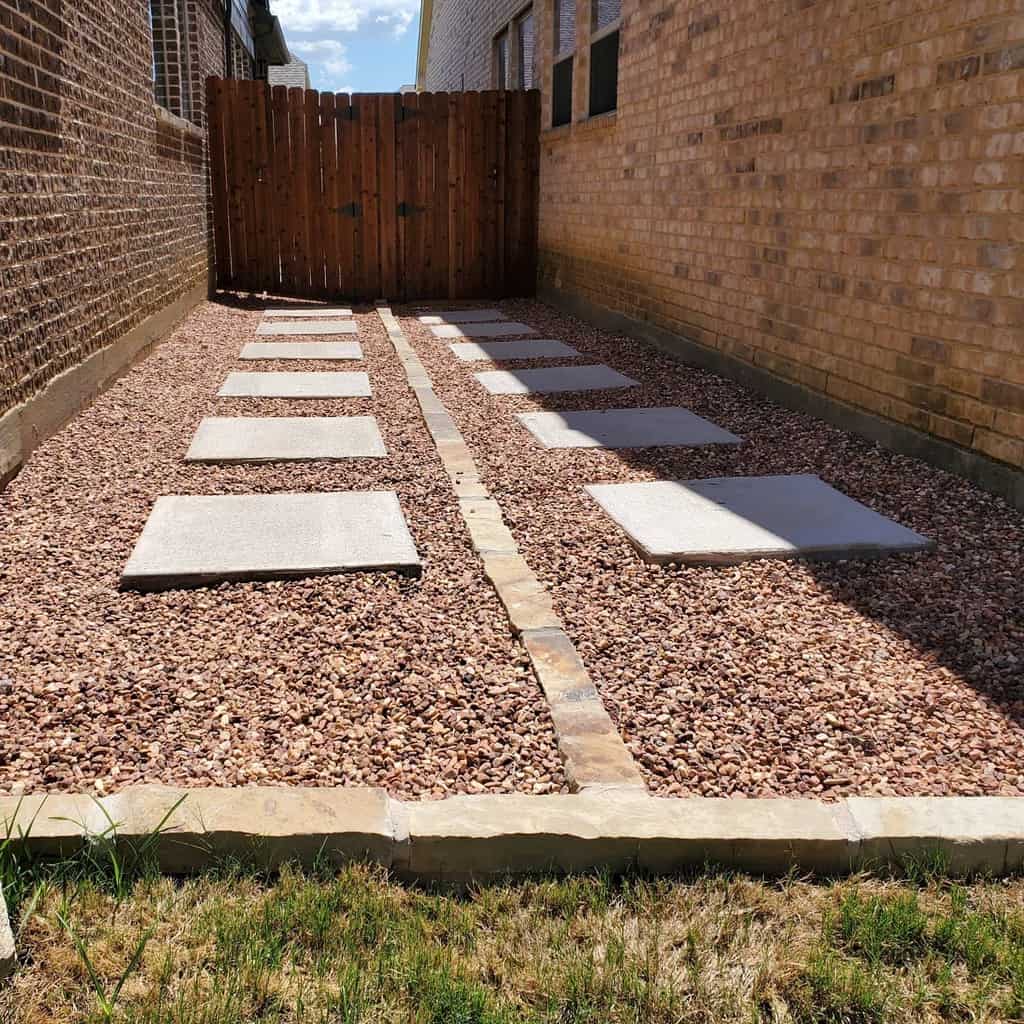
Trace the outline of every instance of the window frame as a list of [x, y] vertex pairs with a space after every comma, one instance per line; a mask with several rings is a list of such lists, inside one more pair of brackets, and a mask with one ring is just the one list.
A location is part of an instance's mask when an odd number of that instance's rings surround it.
[[[587, 0], [590, 4], [590, 28], [588, 44], [588, 87], [587, 106], [588, 118], [605, 117], [618, 112], [618, 83], [619, 61], [621, 54], [621, 34], [622, 20], [621, 5], [618, 17], [603, 27], [597, 28], [598, 0]], [[613, 34], [617, 34], [619, 38], [616, 48], [615, 75], [615, 104], [607, 109], [593, 112], [594, 74], [595, 63], [593, 57], [594, 47]]]
[[[510, 34], [508, 25], [506, 25], [494, 35], [492, 43], [492, 80], [496, 89], [501, 90], [506, 90], [510, 89], [511, 69]], [[503, 42], [504, 46], [504, 55], [503, 62], [500, 56]]]
[[[522, 90], [529, 90], [537, 88], [536, 74], [537, 66], [537, 26], [534, 7], [532, 3], [521, 9], [513, 19], [511, 24], [515, 32], [516, 62], [516, 88]], [[531, 65], [530, 84], [526, 84], [524, 76], [524, 49], [522, 43], [522, 25], [529, 17], [532, 27]]]

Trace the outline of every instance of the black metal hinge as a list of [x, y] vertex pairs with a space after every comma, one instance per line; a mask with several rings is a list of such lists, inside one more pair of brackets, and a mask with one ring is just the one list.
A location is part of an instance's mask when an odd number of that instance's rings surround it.
[[417, 108], [409, 107], [403, 105], [398, 108], [398, 120], [403, 121], [421, 115], [421, 111]]
[[346, 107], [334, 111], [336, 119], [353, 121], [357, 119], [357, 108], [351, 103]]
[[426, 210], [426, 206], [418, 206], [402, 201], [397, 204], [397, 216], [404, 217], [410, 216], [416, 213], [420, 213]]
[[352, 202], [335, 208], [333, 208], [331, 212], [342, 215], [353, 217], [357, 217], [361, 216], [361, 205], [355, 202]]

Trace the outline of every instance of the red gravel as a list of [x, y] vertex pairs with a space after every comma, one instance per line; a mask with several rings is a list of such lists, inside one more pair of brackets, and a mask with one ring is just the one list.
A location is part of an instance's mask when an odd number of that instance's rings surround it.
[[[372, 312], [358, 316], [365, 361], [341, 367], [369, 371], [375, 398], [325, 402], [218, 400], [214, 394], [230, 369], [322, 369], [324, 364], [281, 363], [241, 366], [235, 357], [261, 318], [254, 308], [204, 304], [165, 343], [41, 449], [0, 497], [0, 702], [0, 791], [90, 788], [109, 791], [136, 782], [239, 785], [258, 782], [315, 785], [373, 784], [410, 798], [480, 791], [557, 792], [565, 787], [549, 717], [521, 646], [511, 638], [507, 620], [473, 553], [448, 480], [378, 317]], [[385, 574], [361, 574], [143, 595], [117, 592], [119, 575], [157, 495], [370, 489], [396, 489], [425, 565], [421, 581]], [[390, 454], [386, 460], [225, 467], [185, 465], [181, 458], [202, 415], [323, 415], [376, 414]]]
[[[664, 795], [1024, 794], [1024, 516], [963, 480], [892, 453], [803, 415], [782, 409], [713, 374], [684, 366], [641, 343], [593, 329], [538, 302], [508, 302], [505, 314], [582, 350], [585, 362], [603, 362], [641, 381], [641, 388], [570, 395], [491, 398], [470, 376], [488, 364], [462, 364], [413, 317], [402, 323], [462, 431], [526, 558], [553, 593], [559, 611], [654, 792]], [[935, 553], [864, 562], [823, 563], [762, 561], [729, 568], [654, 567], [643, 563], [622, 533], [581, 489], [587, 482], [812, 472], [857, 500], [938, 541]], [[680, 404], [747, 439], [742, 447], [543, 451], [513, 416], [514, 411], [664, 405]], [[548, 360], [510, 364], [519, 367], [572, 363]]]

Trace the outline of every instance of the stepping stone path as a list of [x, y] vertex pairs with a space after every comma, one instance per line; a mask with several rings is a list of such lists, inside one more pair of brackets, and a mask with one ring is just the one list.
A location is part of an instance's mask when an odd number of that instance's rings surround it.
[[265, 580], [365, 570], [398, 570], [417, 576], [422, 566], [396, 495], [393, 491], [331, 493], [209, 496], [165, 496], [158, 499], [121, 577], [122, 587], [140, 590], [157, 590], [235, 580]]
[[339, 321], [278, 322], [264, 322], [259, 325], [256, 334], [261, 335], [276, 335], [299, 336], [348, 334], [356, 334], [358, 330], [357, 325], [354, 321]]
[[205, 417], [197, 430], [185, 458], [187, 462], [233, 463], [241, 462], [296, 461], [384, 457], [387, 453], [375, 418], [371, 416], [356, 417]]
[[501, 321], [506, 319], [498, 309], [480, 309], [478, 310], [465, 310], [443, 311], [430, 315], [423, 315], [418, 318], [420, 322], [426, 325], [473, 323], [492, 321]]
[[918, 551], [931, 547], [930, 541], [837, 491], [812, 474], [593, 485], [585, 488], [623, 530], [649, 563], [675, 562], [698, 565], [727, 565], [755, 559], [801, 557], [830, 560], [881, 556], [888, 553]]
[[431, 331], [437, 338], [454, 339], [469, 337], [500, 337], [535, 334], [534, 330], [525, 324], [514, 322], [502, 322], [498, 323], [483, 323], [456, 325], [445, 325], [432, 327]]
[[658, 446], [698, 446], [712, 444], [739, 444], [743, 439], [680, 407], [630, 408], [596, 411], [519, 413], [518, 418], [544, 448], [640, 448]]
[[352, 316], [352, 310], [345, 308], [334, 308], [317, 307], [306, 309], [295, 308], [279, 309], [269, 309], [264, 311], [264, 317], [269, 318], [279, 317], [292, 318], [302, 318], [331, 317], [335, 318]]
[[605, 364], [577, 367], [564, 367], [510, 371], [489, 371], [473, 374], [489, 393], [497, 395], [514, 395], [586, 391], [636, 386], [638, 382], [619, 373]]
[[230, 373], [218, 393], [219, 397], [286, 398], [295, 399], [323, 399], [361, 397], [369, 397], [371, 393], [368, 375], [364, 372], [351, 371], [347, 372], [236, 372]]
[[560, 341], [546, 339], [503, 342], [453, 343], [449, 347], [459, 360], [466, 361], [488, 360], [493, 361], [547, 358], [574, 358], [579, 355], [578, 351]]
[[238, 358], [245, 360], [290, 359], [301, 360], [359, 360], [364, 357], [359, 342], [252, 342], [245, 345]]

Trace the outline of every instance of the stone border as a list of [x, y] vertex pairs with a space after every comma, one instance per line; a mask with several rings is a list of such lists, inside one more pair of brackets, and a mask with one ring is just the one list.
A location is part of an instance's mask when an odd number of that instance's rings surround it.
[[9, 833], [34, 856], [71, 856], [86, 843], [146, 843], [165, 874], [195, 874], [231, 856], [273, 870], [286, 862], [339, 864], [354, 860], [376, 862], [408, 880], [463, 882], [546, 872], [634, 869], [659, 875], [712, 865], [778, 876], [793, 870], [821, 875], [841, 875], [857, 869], [903, 864], [907, 858], [943, 853], [950, 874], [981, 873], [1000, 875], [1024, 869], [1024, 797], [850, 798], [833, 803], [793, 799], [658, 798], [637, 791], [592, 792], [576, 795], [473, 795], [407, 803], [391, 798], [384, 789], [267, 787], [182, 789], [141, 784], [100, 799], [80, 794], [0, 798], [0, 834]]
[[547, 286], [538, 288], [538, 299], [558, 309], [606, 331], [621, 333], [645, 342], [685, 363], [712, 371], [789, 408], [813, 416], [899, 453], [913, 457], [966, 479], [983, 489], [1003, 498], [1017, 509], [1024, 510], [1024, 472], [975, 452], [902, 424], [884, 418], [778, 376], [763, 367], [756, 366], [655, 325], [600, 306], [582, 297]]
[[421, 408], [421, 412], [450, 479], [473, 546], [508, 615], [514, 632], [521, 637], [549, 706], [567, 780], [574, 791], [615, 790], [646, 792], [646, 785], [633, 758], [612, 721], [577, 652], [554, 610], [550, 595], [522, 557], [513, 536], [504, 522], [501, 509], [480, 480], [472, 455], [449, 412], [433, 390], [431, 379], [388, 306], [376, 308]]
[[38, 392], [23, 403], [0, 415], [0, 490], [18, 473], [31, 453], [112, 384], [154, 345], [163, 340], [197, 305], [208, 298], [208, 285], [204, 283], [196, 286], [111, 343], [51, 380]]

